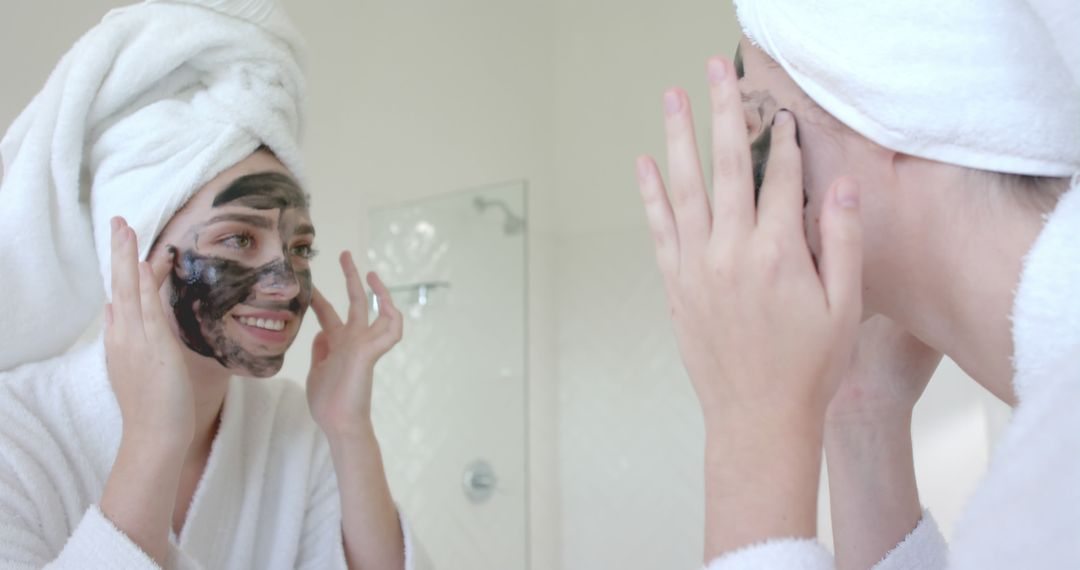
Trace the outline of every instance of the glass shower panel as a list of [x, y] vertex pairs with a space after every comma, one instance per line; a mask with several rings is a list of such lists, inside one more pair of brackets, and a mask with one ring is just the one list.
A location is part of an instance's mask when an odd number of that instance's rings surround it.
[[372, 411], [394, 497], [400, 502], [426, 555], [438, 570], [510, 570], [527, 568], [526, 325], [526, 188], [521, 181], [440, 196], [371, 212], [369, 262], [392, 290], [394, 302], [405, 316], [404, 340], [379, 363]]

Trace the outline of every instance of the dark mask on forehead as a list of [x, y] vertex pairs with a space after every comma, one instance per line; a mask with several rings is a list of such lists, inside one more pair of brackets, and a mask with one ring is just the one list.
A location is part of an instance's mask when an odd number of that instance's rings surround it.
[[[284, 221], [285, 211], [294, 208], [308, 209], [306, 196], [290, 177], [276, 173], [260, 173], [239, 178], [215, 198], [213, 206], [235, 205], [261, 210], [279, 209], [279, 229], [283, 246], [281, 257], [255, 268], [238, 261], [201, 253], [197, 234], [202, 228], [195, 228], [195, 247], [182, 251], [173, 250], [176, 256], [171, 279], [173, 290], [171, 301], [183, 341], [192, 350], [202, 355], [214, 358], [227, 368], [242, 368], [257, 376], [271, 375], [280, 369], [285, 355], [267, 356], [253, 354], [226, 333], [225, 319], [232, 309], [242, 303], [251, 308], [292, 312], [299, 321], [309, 306], [312, 293], [311, 270], [294, 268], [288, 246], [293, 228]], [[294, 283], [300, 291], [294, 298], [286, 300], [256, 300], [255, 287], [291, 287]]]
[[281, 173], [270, 172], [247, 175], [237, 179], [217, 196], [212, 204], [214, 208], [226, 205], [234, 205], [247, 207], [260, 210], [268, 210], [275, 209], [283, 211], [290, 208], [308, 209], [307, 199], [303, 192], [292, 178]]

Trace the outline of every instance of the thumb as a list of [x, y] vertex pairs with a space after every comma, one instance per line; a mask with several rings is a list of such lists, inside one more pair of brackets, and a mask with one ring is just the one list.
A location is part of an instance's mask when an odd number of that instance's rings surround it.
[[854, 319], [854, 324], [858, 322], [862, 312], [862, 229], [860, 213], [860, 190], [852, 178], [842, 178], [833, 184], [827, 197], [822, 218], [821, 233], [823, 261], [821, 275], [831, 314], [842, 319]]

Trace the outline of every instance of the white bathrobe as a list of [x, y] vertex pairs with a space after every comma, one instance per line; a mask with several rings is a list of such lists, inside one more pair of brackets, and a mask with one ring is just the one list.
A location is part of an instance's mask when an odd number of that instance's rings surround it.
[[[103, 515], [97, 506], [118, 450], [122, 426], [120, 412], [105, 372], [103, 344], [99, 341], [65, 355], [0, 374], [0, 568], [111, 569], [152, 569], [158, 566]], [[231, 379], [219, 429], [180, 536], [172, 535], [169, 567], [187, 569], [346, 569], [338, 489], [327, 442], [311, 417], [303, 389], [287, 380]], [[407, 569], [415, 568], [411, 537], [403, 524]]]
[[[1026, 259], [1012, 314], [1016, 372], [1013, 383], [1019, 400], [1011, 422], [996, 449], [989, 470], [956, 527], [951, 547], [947, 546], [931, 516], [925, 515], [915, 530], [875, 566], [875, 570], [952, 568], [957, 570], [1080, 569], [1080, 177], [1076, 177], [1072, 189], [1063, 196]], [[778, 540], [755, 545], [725, 555], [709, 563], [708, 570], [828, 570], [835, 566], [831, 555], [815, 540]]]

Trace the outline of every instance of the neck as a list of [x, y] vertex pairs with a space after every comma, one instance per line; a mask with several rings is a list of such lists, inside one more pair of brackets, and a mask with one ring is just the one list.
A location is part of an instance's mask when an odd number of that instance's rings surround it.
[[906, 274], [896, 275], [890, 291], [894, 296], [885, 302], [880, 311], [899, 323], [922, 341], [949, 356], [970, 376], [1005, 403], [1015, 406], [1016, 398], [1012, 385], [1014, 352], [1011, 317], [1015, 294], [1023, 267], [1023, 260], [1042, 228], [1042, 214], [1029, 206], [1019, 205], [1003, 190], [995, 188], [968, 188], [937, 185], [938, 196], [927, 196], [923, 204], [936, 204], [934, 209], [914, 208], [907, 227], [917, 228], [903, 246], [902, 263], [895, 265]]

